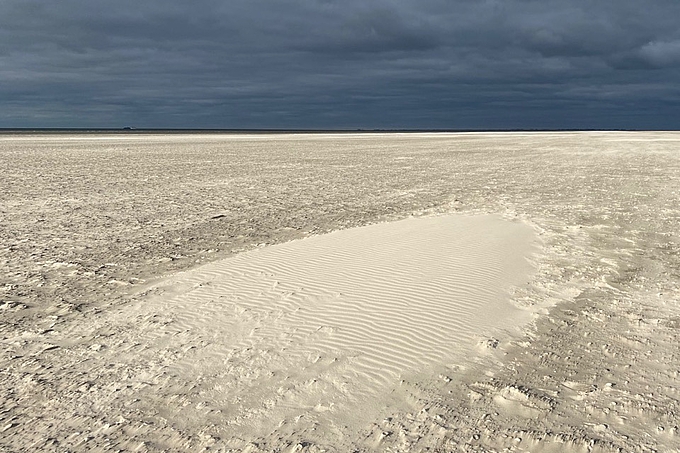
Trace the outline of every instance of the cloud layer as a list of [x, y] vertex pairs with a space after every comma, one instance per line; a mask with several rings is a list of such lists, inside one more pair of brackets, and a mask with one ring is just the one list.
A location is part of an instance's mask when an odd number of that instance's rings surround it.
[[680, 5], [677, 1], [507, 0], [395, 0], [391, 1], [281, 0], [186, 1], [168, 0], [97, 2], [86, 0], [6, 0], [0, 3], [0, 114], [0, 127], [121, 127], [324, 128], [680, 128], [680, 26]]

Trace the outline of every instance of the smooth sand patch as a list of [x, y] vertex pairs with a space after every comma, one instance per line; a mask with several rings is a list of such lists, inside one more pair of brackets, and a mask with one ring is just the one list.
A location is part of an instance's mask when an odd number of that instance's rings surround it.
[[[156, 288], [161, 294], [146, 299], [136, 309], [136, 341], [159, 349], [156, 355], [174, 357], [158, 376], [147, 376], [147, 382], [173, 382], [175, 396], [182, 394], [183, 385], [199, 386], [204, 410], [192, 410], [197, 402], [191, 400], [176, 423], [183, 425], [206, 424], [205, 417], [228, 428], [245, 441], [287, 431], [291, 436], [334, 442], [369, 423], [387, 405], [401, 403], [387, 397], [402, 377], [431, 373], [435, 367], [461, 360], [476, 338], [495, 329], [512, 327], [528, 319], [525, 312], [510, 305], [507, 290], [528, 280], [531, 269], [527, 259], [534, 250], [535, 235], [527, 224], [503, 220], [498, 216], [451, 216], [416, 218], [341, 231], [251, 251], [173, 277]], [[152, 319], [156, 313], [166, 320], [162, 325], [138, 321]], [[126, 319], [135, 312], [126, 309]]]

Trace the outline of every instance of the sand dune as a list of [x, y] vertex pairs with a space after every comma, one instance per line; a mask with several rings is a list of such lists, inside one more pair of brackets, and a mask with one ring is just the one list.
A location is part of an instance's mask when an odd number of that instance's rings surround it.
[[[183, 412], [183, 427], [195, 429], [211, 421], [221, 423], [224, 437], [243, 439], [243, 444], [269, 438], [282, 426], [295, 424], [295, 438], [313, 439], [321, 445], [340, 445], [341, 439], [353, 437], [381, 413], [396, 410], [389, 396], [402, 377], [433, 373], [434, 368], [460, 359], [470, 352], [476, 340], [498, 329], [509, 329], [528, 320], [527, 312], [510, 305], [507, 290], [526, 281], [531, 270], [527, 259], [534, 249], [534, 231], [524, 223], [506, 221], [497, 216], [452, 216], [409, 219], [341, 231], [251, 251], [171, 277], [150, 290], [150, 294], [136, 304], [99, 321], [110, 329], [126, 332], [118, 336], [119, 345], [144, 344], [146, 357], [170, 357], [145, 379], [158, 397], [171, 387], [176, 395], [190, 394], [189, 388], [199, 386], [205, 405], [198, 410], [188, 407]], [[106, 343], [104, 351], [120, 363], [128, 356], [118, 346]], [[159, 314], [169, 320], [161, 325], [140, 323]], [[158, 403], [140, 394], [141, 403]]]

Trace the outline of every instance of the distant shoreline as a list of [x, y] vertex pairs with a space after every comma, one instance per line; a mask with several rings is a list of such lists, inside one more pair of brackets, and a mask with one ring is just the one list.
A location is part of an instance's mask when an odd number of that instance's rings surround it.
[[161, 133], [166, 134], [326, 134], [331, 133], [346, 134], [403, 133], [482, 133], [533, 132], [652, 132], [657, 130], [633, 129], [191, 129], [139, 128], [0, 128], [0, 135], [7, 134], [137, 134]]

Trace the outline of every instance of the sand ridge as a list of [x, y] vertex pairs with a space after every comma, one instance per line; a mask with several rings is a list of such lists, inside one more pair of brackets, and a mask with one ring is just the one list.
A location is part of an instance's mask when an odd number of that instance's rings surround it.
[[[133, 363], [143, 357], [156, 361], [155, 372], [146, 371], [140, 392], [121, 392], [125, 399], [139, 400], [138, 407], [146, 412], [163, 403], [165, 412], [178, 410], [175, 426], [185, 430], [209, 429], [220, 438], [230, 439], [229, 448], [245, 448], [252, 442], [265, 449], [278, 447], [272, 440], [285, 433], [288, 442], [307, 441], [326, 448], [341, 448], [380, 415], [403, 408], [405, 403], [390, 396], [403, 377], [432, 374], [441, 364], [463, 362], [478, 340], [497, 331], [516, 328], [529, 319], [528, 313], [510, 304], [508, 290], [529, 280], [530, 267], [527, 261], [535, 246], [534, 230], [520, 222], [510, 222], [499, 217], [454, 215], [410, 219], [341, 231], [248, 252], [174, 276], [148, 290], [149, 294], [134, 304], [100, 319], [92, 335], [105, 326], [118, 332], [115, 337], [98, 343], [97, 361], [114, 360], [119, 367], [134, 368]], [[174, 400], [195, 392], [200, 394], [200, 405], [176, 406]], [[165, 320], [159, 323], [144, 322], [160, 316]], [[136, 375], [127, 382], [139, 382]]]

